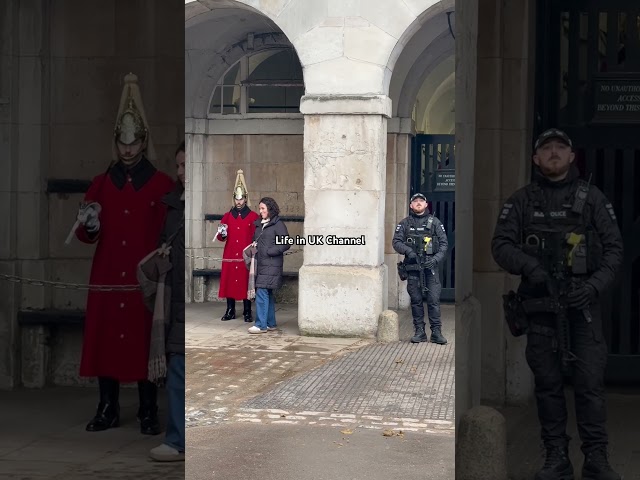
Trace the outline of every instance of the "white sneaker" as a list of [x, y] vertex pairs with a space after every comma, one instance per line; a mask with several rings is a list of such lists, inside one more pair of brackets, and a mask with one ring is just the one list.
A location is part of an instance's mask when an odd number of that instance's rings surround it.
[[176, 449], [165, 444], [163, 444], [150, 450], [149, 455], [151, 459], [161, 462], [185, 461], [185, 456], [184, 452], [180, 452]]
[[262, 330], [258, 327], [257, 326], [253, 326], [249, 328], [248, 331], [251, 334], [257, 334], [264, 333], [268, 330]]
[[267, 331], [275, 331], [277, 330], [277, 326], [275, 327], [267, 327]]

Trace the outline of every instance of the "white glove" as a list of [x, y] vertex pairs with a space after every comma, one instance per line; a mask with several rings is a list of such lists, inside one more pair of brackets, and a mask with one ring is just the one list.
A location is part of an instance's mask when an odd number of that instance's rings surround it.
[[78, 213], [77, 220], [83, 225], [84, 225], [88, 233], [93, 233], [97, 232], [100, 228], [100, 224], [99, 215], [101, 208], [99, 204], [94, 202], [80, 208]]
[[220, 235], [220, 236], [224, 238], [227, 236], [227, 232], [228, 226], [225, 224], [220, 224], [218, 227], [217, 231]]

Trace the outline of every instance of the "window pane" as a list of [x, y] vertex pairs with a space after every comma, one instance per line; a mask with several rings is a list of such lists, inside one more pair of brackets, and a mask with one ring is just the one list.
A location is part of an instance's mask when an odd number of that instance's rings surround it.
[[225, 76], [223, 82], [224, 85], [236, 85], [240, 84], [240, 62], [236, 62], [236, 63], [228, 72]]
[[223, 113], [226, 114], [235, 114], [240, 113], [241, 104], [240, 103], [241, 88], [238, 86], [231, 87], [223, 87], [223, 102], [224, 100]]
[[249, 99], [248, 104], [248, 113], [298, 113], [299, 109], [300, 99], [304, 93], [304, 87], [266, 87], [250, 87], [248, 90]]
[[210, 113], [215, 114], [220, 114], [221, 112], [221, 88], [219, 85], [214, 91], [214, 92], [211, 103], [210, 109]]
[[295, 83], [302, 83], [303, 78], [301, 65], [293, 49], [281, 51], [276, 50], [263, 52], [253, 55], [249, 58], [249, 82], [255, 82], [261, 80], [277, 80], [298, 81]]

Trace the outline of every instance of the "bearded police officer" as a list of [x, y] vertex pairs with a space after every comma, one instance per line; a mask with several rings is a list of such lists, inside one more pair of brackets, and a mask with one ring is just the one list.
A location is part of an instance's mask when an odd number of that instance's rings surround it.
[[[514, 193], [504, 205], [499, 217], [492, 242], [492, 254], [498, 265], [510, 273], [523, 276], [517, 293], [511, 292], [520, 308], [520, 325], [509, 324], [514, 335], [527, 334], [526, 359], [535, 377], [535, 391], [542, 437], [546, 450], [546, 462], [534, 479], [539, 480], [573, 479], [573, 468], [568, 457], [567, 415], [563, 385], [565, 375], [572, 375], [575, 392], [576, 417], [585, 460], [582, 472], [582, 479], [603, 480], [617, 480], [621, 478], [608, 464], [604, 376], [608, 349], [603, 338], [599, 298], [611, 285], [623, 259], [623, 246], [613, 207], [600, 190], [579, 179], [570, 138], [561, 130], [551, 129], [542, 133], [535, 143], [533, 182]], [[508, 322], [510, 314], [505, 304]]]
[[411, 308], [415, 333], [410, 341], [414, 343], [425, 342], [429, 340], [425, 330], [423, 295], [426, 292], [428, 315], [432, 334], [429, 341], [439, 344], [446, 344], [447, 340], [441, 333], [440, 297], [441, 287], [439, 279], [438, 266], [444, 259], [448, 248], [447, 236], [444, 227], [439, 219], [427, 212], [427, 198], [421, 193], [416, 193], [410, 200], [410, 215], [402, 220], [397, 226], [392, 242], [394, 250], [405, 257], [404, 262], [398, 264], [399, 273], [402, 280], [408, 280], [407, 288], [411, 301]]

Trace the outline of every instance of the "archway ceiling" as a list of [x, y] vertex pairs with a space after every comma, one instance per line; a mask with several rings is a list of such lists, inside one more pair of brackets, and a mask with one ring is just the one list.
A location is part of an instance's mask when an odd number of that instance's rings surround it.
[[[407, 44], [397, 61], [391, 80], [389, 92], [393, 102], [393, 116], [408, 117], [426, 79], [443, 63], [454, 57], [455, 53], [455, 40], [450, 32], [446, 13], [442, 12], [429, 20], [420, 28]], [[455, 29], [454, 15], [451, 15], [451, 28]]]
[[239, 42], [246, 40], [249, 33], [261, 33], [280, 32], [279, 28], [265, 16], [245, 9], [235, 8], [221, 8], [201, 14], [197, 17], [197, 22], [187, 25], [185, 43], [186, 50], [212, 50], [216, 52], [220, 52]]
[[450, 56], [443, 60], [425, 79], [417, 96], [418, 108], [416, 115], [416, 126], [422, 128], [424, 125], [425, 116], [435, 101], [448, 90], [455, 88], [455, 56]]

